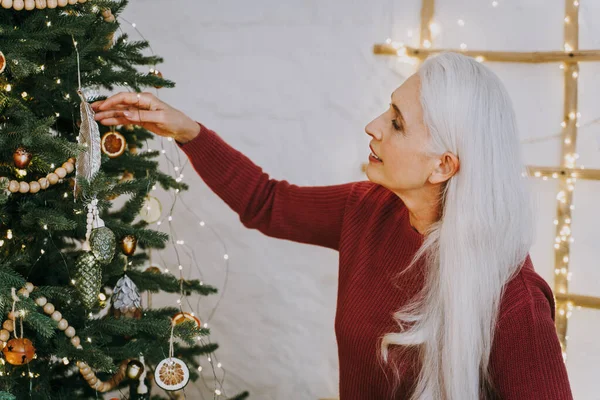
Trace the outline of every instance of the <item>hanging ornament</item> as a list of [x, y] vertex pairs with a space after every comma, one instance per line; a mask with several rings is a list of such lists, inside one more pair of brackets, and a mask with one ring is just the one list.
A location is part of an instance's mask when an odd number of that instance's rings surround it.
[[137, 238], [133, 235], [126, 235], [121, 241], [121, 248], [124, 254], [128, 256], [132, 256], [135, 252], [137, 244]]
[[132, 360], [128, 363], [126, 372], [128, 378], [133, 380], [137, 380], [142, 374], [144, 370], [144, 364], [137, 360]]
[[[145, 398], [143, 399], [149, 398], [149, 389], [147, 385], [146, 384], [146, 379], [147, 371], [148, 370], [144, 369], [138, 378], [139, 382], [138, 386], [136, 390], [136, 393], [140, 395], [148, 395], [146, 396], [140, 396], [140, 398]], [[143, 355], [140, 355], [140, 362], [143, 366], [145, 362]]]
[[16, 338], [9, 340], [3, 350], [3, 353], [7, 362], [13, 365], [21, 365], [29, 363], [34, 358], [35, 354], [35, 349], [32, 343], [29, 339], [25, 338]]
[[91, 309], [97, 305], [101, 288], [102, 280], [102, 268], [92, 252], [85, 252], [79, 256], [76, 262], [75, 282], [75, 286], [86, 309]]
[[192, 321], [199, 329], [201, 326], [201, 321], [196, 317], [190, 313], [186, 312], [179, 312], [172, 317], [172, 322], [176, 325], [180, 324], [187, 321]]
[[186, 386], [189, 381], [189, 370], [186, 364], [181, 360], [175, 357], [171, 357], [161, 361], [157, 366], [155, 372], [155, 380], [158, 386], [163, 389], [169, 391], [174, 391], [179, 390]]
[[156, 266], [150, 266], [144, 271], [146, 272], [159, 274], [162, 273], [160, 267]]
[[128, 145], [128, 149], [129, 153], [134, 155], [137, 154], [137, 139], [136, 135], [131, 135], [131, 139], [132, 139]]
[[[78, 144], [88, 147], [85, 151], [79, 154], [76, 160], [76, 179], [83, 178], [89, 181], [100, 170], [101, 162], [101, 143], [98, 125], [94, 118], [94, 112], [80, 89], [78, 93], [81, 99], [80, 107], [81, 119], [81, 124], [78, 139]], [[75, 197], [77, 194], [77, 189], [75, 189]]]
[[125, 275], [119, 279], [114, 288], [112, 297], [114, 314], [117, 318], [124, 316], [128, 318], [141, 318], [141, 298], [137, 287], [133, 281], [126, 275]]
[[[103, 20], [108, 23], [114, 23], [116, 20], [115, 16], [113, 15], [111, 10], [109, 9], [104, 9], [102, 12]], [[104, 50], [108, 50], [113, 46], [114, 42], [114, 37], [115, 33], [113, 30], [107, 37], [107, 43], [104, 47]]]
[[29, 152], [23, 147], [18, 147], [13, 154], [13, 160], [16, 167], [20, 169], [24, 169], [28, 167], [30, 163], [32, 158], [32, 154]]
[[124, 171], [122, 174], [122, 175], [119, 182], [121, 183], [130, 181], [134, 179], [134, 174], [128, 171]]
[[148, 195], [145, 199], [142, 207], [140, 211], [140, 215], [143, 220], [150, 224], [159, 221], [162, 213], [162, 206], [160, 202], [156, 197]]
[[105, 22], [115, 22], [116, 18], [115, 17], [112, 13], [111, 9], [105, 9], [102, 11], [102, 15]]
[[0, 50], [0, 73], [1, 73], [5, 70], [6, 64], [6, 59], [3, 53]]
[[90, 237], [90, 246], [93, 254], [100, 263], [106, 265], [112, 261], [116, 247], [116, 239], [114, 233], [110, 229], [105, 226], [92, 230]]
[[[163, 75], [162, 74], [159, 70], [153, 69], [152, 70], [151, 68], [150, 73], [161, 79], [163, 79]], [[153, 86], [158, 89], [164, 87], [159, 84]]]
[[111, 131], [104, 134], [101, 139], [101, 144], [102, 152], [106, 154], [110, 158], [117, 158], [123, 154], [127, 146], [126, 140], [124, 136], [118, 132], [114, 131]]

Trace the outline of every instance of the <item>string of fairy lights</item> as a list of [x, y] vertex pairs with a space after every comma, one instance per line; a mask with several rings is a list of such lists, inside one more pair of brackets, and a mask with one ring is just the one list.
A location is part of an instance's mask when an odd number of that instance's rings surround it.
[[[184, 201], [179, 189], [175, 189], [173, 192], [169, 191], [172, 201], [168, 214], [157, 221], [155, 226], [160, 227], [167, 221], [170, 240], [175, 253], [180, 284], [180, 292], [176, 302], [176, 307], [183, 311], [185, 303], [189, 309], [193, 310], [194, 308], [183, 291], [184, 273], [184, 265], [179, 251], [180, 247], [193, 263], [194, 268], [202, 277], [202, 273], [194, 247], [190, 246], [183, 238], [179, 238], [173, 224], [173, 213], [178, 200], [185, 209], [197, 219], [197, 226], [201, 229], [208, 229], [220, 243], [223, 250], [223, 258], [225, 265], [225, 278], [218, 298], [207, 317], [203, 322], [202, 327], [207, 328], [220, 303], [227, 285], [229, 270], [229, 257], [226, 244], [219, 234], [192, 210]], [[182, 163], [181, 154], [172, 138], [161, 138], [159, 140], [161, 154], [167, 162], [168, 173], [174, 177], [177, 182], [182, 182], [184, 177], [183, 171], [188, 164], [187, 157]], [[215, 353], [211, 352], [206, 358], [213, 378], [214, 386], [210, 387], [203, 374], [204, 368], [199, 360], [197, 370], [206, 388], [214, 393], [215, 398], [226, 394], [223, 388], [227, 371], [219, 361]], [[41, 228], [48, 232], [48, 238], [44, 240], [44, 245], [51, 243], [56, 251], [60, 252], [53, 240], [53, 236], [47, 224], [41, 221]], [[137, 24], [119, 16], [118, 20], [130, 25], [140, 36], [146, 42], [144, 35], [137, 29]], [[205, 337], [197, 336], [197, 341], [202, 345], [210, 345], [210, 334]], [[175, 150], [176, 160], [171, 159], [165, 145], [165, 140]], [[30, 272], [48, 249], [42, 247], [40, 255], [31, 266]], [[15, 90], [14, 84], [7, 83], [2, 89], [8, 92]], [[7, 229], [6, 240], [13, 239], [12, 229]], [[28, 100], [32, 99], [28, 92], [22, 91], [21, 97]], [[65, 269], [68, 273], [68, 263], [61, 253]], [[43, 73], [47, 68], [43, 64], [38, 67], [39, 72]], [[164, 266], [171, 264], [162, 258], [162, 254], [158, 253]], [[62, 85], [61, 78], [55, 78], [55, 85]], [[97, 13], [101, 10], [96, 6], [92, 6], [92, 11]], [[47, 21], [45, 25], [49, 30], [52, 26], [51, 21]], [[68, 198], [72, 193], [65, 191], [63, 197]], [[22, 178], [27, 172], [21, 169], [19, 173]], [[154, 151], [145, 142], [148, 153]], [[162, 272], [173, 273], [167, 266]], [[66, 92], [63, 97], [67, 100], [71, 97]], [[0, 247], [4, 246], [5, 240], [0, 239]], [[199, 296], [198, 303], [195, 308], [197, 310], [202, 296]], [[149, 73], [156, 73], [155, 68], [151, 68]], [[118, 28], [122, 34], [124, 33], [119, 23]], [[106, 301], [106, 295], [102, 292], [99, 296], [103, 296]], [[59, 113], [55, 111], [55, 116], [60, 117]], [[22, 249], [26, 248], [26, 244], [22, 244]], [[196, 312], [191, 312], [192, 316], [196, 316]], [[156, 184], [151, 189], [157, 190]], [[149, 46], [150, 51], [154, 54], [151, 46]], [[68, 360], [64, 359], [65, 364], [68, 364]], [[37, 377], [30, 373], [31, 378]], [[52, 107], [46, 100], [41, 99]], [[159, 97], [158, 90], [155, 97]], [[148, 204], [147, 211], [151, 211]], [[86, 339], [91, 342], [91, 337]], [[190, 275], [193, 269], [189, 269]], [[52, 164], [52, 169], [56, 166]]]
[[[560, 168], [569, 170], [569, 175], [565, 176], [556, 172], [551, 172], [536, 170], [521, 174], [525, 177], [531, 176], [546, 181], [551, 179], [558, 180], [561, 186], [556, 196], [560, 208], [568, 208], [568, 212], [559, 212], [559, 217], [554, 219], [553, 223], [557, 228], [557, 233], [554, 240], [554, 247], [557, 257], [562, 260], [562, 265], [555, 265], [554, 274], [562, 279], [557, 280], [556, 289], [560, 294], [567, 294], [567, 284], [572, 278], [572, 274], [569, 270], [570, 254], [570, 244], [574, 243], [571, 226], [572, 221], [571, 212], [576, 208], [572, 202], [573, 192], [579, 175], [578, 171], [586, 170], [584, 165], [576, 165], [580, 155], [574, 150], [575, 135], [580, 134], [585, 130], [600, 123], [600, 118], [596, 118], [584, 124], [580, 124], [582, 114], [578, 111], [575, 100], [575, 105], [566, 115], [560, 126], [560, 130], [553, 134], [534, 138], [527, 138], [521, 141], [522, 144], [531, 144], [558, 139], [562, 141], [567, 150], [563, 155], [563, 161]], [[395, 49], [398, 61], [413, 66], [418, 64], [418, 59], [408, 52], [405, 43], [387, 38], [385, 43]], [[577, 28], [574, 24], [578, 16], [580, 1], [576, 0], [569, 4], [571, 0], [567, 0], [567, 9], [564, 21], [566, 31]], [[572, 79], [576, 82], [580, 77], [578, 64], [561, 62], [558, 67], [564, 71], [565, 79]], [[557, 312], [562, 317], [570, 318], [575, 307], [572, 301], [557, 303]], [[442, 26], [432, 18], [428, 25], [430, 36], [432, 40], [440, 35], [442, 31]], [[578, 48], [577, 42], [571, 42], [566, 34], [562, 47], [565, 53], [569, 53]], [[428, 49], [432, 48], [432, 41], [425, 38], [421, 43], [422, 48]], [[566, 343], [569, 335], [564, 335], [564, 342], [560, 342], [563, 349], [563, 358], [566, 362]], [[465, 27], [466, 23], [465, 19], [461, 18], [455, 21], [459, 28]], [[497, 8], [502, 5], [500, 1], [491, 1], [491, 8]], [[468, 44], [461, 42], [458, 47], [463, 51], [468, 51]], [[412, 39], [414, 35], [413, 29], [408, 29], [406, 35], [407, 39]], [[485, 56], [480, 55], [473, 57], [479, 62], [486, 62]]]
[[[208, 229], [220, 243], [223, 250], [222, 256], [225, 263], [225, 279], [219, 297], [202, 326], [208, 328], [208, 324], [216, 311], [222, 298], [227, 284], [229, 271], [229, 256], [226, 244], [219, 234], [192, 210], [185, 202], [179, 188], [169, 193], [172, 197], [172, 202], [167, 215], [155, 222], [158, 227], [162, 226], [164, 222], [168, 223], [170, 240], [176, 255], [180, 280], [182, 284], [184, 279], [184, 269], [179, 252], [179, 248], [185, 251], [188, 257], [193, 262], [202, 279], [202, 272], [197, 260], [196, 253], [193, 247], [186, 244], [186, 240], [180, 238], [174, 228], [174, 220], [173, 213], [178, 200], [197, 220], [197, 225], [202, 229]], [[182, 182], [184, 177], [183, 171], [189, 164], [187, 157], [182, 163], [181, 153], [171, 137], [159, 137], [160, 151], [167, 163], [170, 171], [172, 170], [177, 182]], [[209, 364], [216, 387], [210, 388], [202, 372], [206, 369], [202, 365], [198, 365], [197, 369], [206, 388], [212, 391], [215, 396], [225, 395], [223, 387], [227, 371], [214, 352], [205, 357]], [[190, 309], [195, 309], [189, 301], [189, 297], [185, 295], [181, 286], [180, 294], [176, 301], [177, 307], [183, 311], [183, 304], [184, 300]], [[136, 22], [131, 22], [119, 15], [117, 19], [131, 26], [143, 40], [149, 43], [137, 26]], [[170, 156], [165, 146], [165, 141], [171, 146], [177, 157], [176, 163]], [[210, 334], [206, 340], [201, 336], [197, 336], [197, 341], [204, 346], [210, 343]], [[162, 253], [158, 253], [164, 266], [169, 264], [162, 256]], [[146, 142], [147, 152], [155, 151]], [[160, 98], [158, 88], [155, 92], [155, 97]], [[151, 68], [149, 73], [156, 73], [155, 68]], [[172, 273], [169, 269], [165, 268], [164, 273]], [[155, 53], [149, 44], [149, 49], [153, 55]], [[123, 33], [121, 24], [118, 29]], [[151, 190], [157, 190], [156, 184]], [[196, 312], [192, 312], [193, 317]], [[220, 375], [216, 371], [221, 371]]]

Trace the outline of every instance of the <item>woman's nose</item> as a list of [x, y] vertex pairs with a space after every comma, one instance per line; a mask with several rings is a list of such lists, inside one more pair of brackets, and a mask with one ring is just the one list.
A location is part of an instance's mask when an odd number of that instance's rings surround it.
[[376, 120], [374, 120], [367, 124], [365, 128], [365, 132], [370, 136], [377, 140], [381, 140], [381, 131], [377, 128], [376, 124]]

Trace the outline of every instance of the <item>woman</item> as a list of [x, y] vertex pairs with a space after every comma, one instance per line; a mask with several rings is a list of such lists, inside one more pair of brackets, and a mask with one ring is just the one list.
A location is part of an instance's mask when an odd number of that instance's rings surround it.
[[390, 107], [365, 127], [372, 139], [367, 174], [369, 181], [322, 187], [299, 187], [271, 179], [247, 158], [226, 144], [217, 134], [149, 94], [121, 93], [93, 104], [97, 120], [105, 125], [138, 124], [157, 134], [174, 138], [205, 182], [238, 214], [244, 225], [274, 237], [339, 249], [340, 261], [337, 310], [335, 323], [340, 367], [340, 400], [419, 399], [435, 400], [516, 399], [570, 400], [572, 396], [554, 325], [554, 303], [551, 289], [534, 271], [528, 253], [532, 240], [532, 212], [525, 186], [513, 107], [504, 86], [488, 68], [461, 54], [445, 53], [426, 60], [417, 72], [392, 93]]

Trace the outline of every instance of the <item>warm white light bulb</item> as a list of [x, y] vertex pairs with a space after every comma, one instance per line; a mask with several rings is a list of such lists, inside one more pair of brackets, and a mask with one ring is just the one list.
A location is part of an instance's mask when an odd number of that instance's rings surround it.
[[436, 37], [440, 34], [441, 30], [441, 26], [436, 22], [432, 22], [429, 24], [429, 28], [433, 37], [435, 38]]
[[463, 27], [464, 25], [465, 27], [465, 21], [461, 19], [460, 18], [457, 22], [459, 26]]
[[461, 50], [465, 50], [467, 49], [467, 45], [465, 43], [461, 43], [461, 44], [460, 46]]

